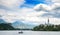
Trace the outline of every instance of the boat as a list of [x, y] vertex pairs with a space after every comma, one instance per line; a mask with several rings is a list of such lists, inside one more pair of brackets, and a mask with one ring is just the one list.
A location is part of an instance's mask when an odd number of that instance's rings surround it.
[[21, 31], [17, 33], [22, 34], [23, 34], [23, 31]]

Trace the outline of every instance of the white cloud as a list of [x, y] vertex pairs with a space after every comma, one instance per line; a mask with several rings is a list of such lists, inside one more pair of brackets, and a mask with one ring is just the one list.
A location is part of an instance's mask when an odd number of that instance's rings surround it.
[[[60, 23], [60, 18], [57, 18], [55, 16], [57, 16], [58, 12], [60, 14], [59, 12], [60, 12], [60, 10], [56, 10], [58, 7], [60, 7], [60, 3], [55, 3], [50, 5], [46, 5], [46, 4], [37, 4], [34, 8], [27, 8], [27, 7], [19, 9], [16, 8], [17, 10], [16, 11], [7, 11], [3, 9], [0, 9], [0, 15], [2, 15], [2, 18], [8, 22], [13, 22], [17, 20], [20, 20], [25, 22], [29, 22], [29, 23], [31, 22], [31, 23], [40, 24], [40, 23], [44, 23], [47, 22], [47, 17], [54, 16], [52, 18], [50, 18], [50, 23], [59, 24]], [[20, 5], [24, 3], [24, 0], [6, 0], [5, 2], [4, 0], [0, 0], [0, 5], [3, 5], [7, 7], [11, 7], [11, 8], [14, 8], [16, 6]], [[42, 17], [42, 15], [45, 15], [45, 17]], [[22, 3], [20, 4], [20, 3]], [[47, 12], [47, 11], [49, 11]], [[56, 13], [57, 12], [57, 14]], [[46, 14], [48, 14], [46, 15]], [[47, 16], [47, 15], [49, 15]], [[54, 17], [54, 18], [53, 18]]]
[[[45, 19], [48, 17], [50, 17], [50, 23], [56, 24], [60, 24], [60, 16], [59, 18], [60, 12], [60, 3], [58, 2], [57, 3], [55, 2], [50, 5], [44, 4], [37, 4], [34, 8], [34, 10], [38, 11], [38, 12], [42, 10], [43, 11], [48, 12], [41, 15], [44, 15], [42, 16], [43, 18], [46, 17]], [[54, 2], [52, 0], [48, 2]], [[49, 0], [47, 0], [47, 1], [48, 1]], [[58, 0], [57, 0], [57, 1], [58, 1]]]
[[0, 0], [0, 5], [7, 6], [8, 7], [12, 7], [20, 5], [24, 3], [24, 0]]
[[[51, 11], [55, 11], [53, 9], [55, 8], [49, 9], [51, 10], [48, 9], [49, 12], [48, 12], [43, 11], [43, 9], [47, 10], [44, 6], [43, 4], [43, 8], [42, 11], [36, 11], [32, 8], [23, 8], [19, 10], [16, 12], [6, 12], [5, 14], [5, 10], [0, 10], [2, 15], [4, 15], [2, 18], [8, 22], [13, 22], [17, 20], [20, 20], [25, 22], [29, 22], [30, 24], [30, 22], [34, 24], [38, 24], [36, 25], [47, 22], [47, 17], [48, 17], [50, 16], [42, 17], [41, 16], [46, 13], [50, 13], [50, 12]], [[52, 20], [50, 17], [50, 23], [58, 24], [56, 23], [60, 24], [58, 23], [60, 23], [58, 19], [56, 18], [57, 19], [52, 18]], [[55, 12], [51, 12], [52, 13], [53, 13]], [[52, 16], [52, 15], [51, 14], [51, 16]], [[54, 20], [53, 21], [53, 19], [54, 19]], [[57, 22], [57, 21], [58, 21], [59, 22]]]
[[[14, 17], [15, 19], [15, 16], [18, 16], [13, 12], [17, 11], [19, 9], [19, 5], [20, 7], [23, 3], [24, 4], [25, 1], [23, 0], [0, 0], [0, 7], [1, 5], [0, 10], [0, 14], [4, 20], [8, 21], [6, 22], [11, 22], [15, 21]], [[7, 9], [7, 10], [6, 11], [6, 9]], [[9, 10], [10, 9], [12, 10]], [[14, 11], [14, 10], [15, 10], [16, 11]], [[16, 12], [16, 13], [17, 13], [18, 12]]]
[[48, 10], [47, 11], [52, 9], [51, 6], [44, 4], [37, 4], [34, 8], [35, 10], [40, 11], [40, 10], [44, 11]]
[[60, 24], [60, 18], [50, 18], [50, 23], [55, 24]]
[[60, 0], [52, 0], [52, 2], [59, 3], [60, 3]]
[[[24, 8], [19, 11], [17, 12], [7, 12], [4, 14], [5, 11], [1, 12], [2, 15], [4, 15], [3, 18], [4, 19], [8, 22], [12, 22], [16, 20], [22, 20], [26, 21], [30, 22], [28, 21], [33, 22], [39, 22], [40, 20], [39, 16], [40, 16], [45, 13], [47, 13], [43, 11], [39, 12], [36, 12], [32, 9], [28, 8]], [[20, 11], [21, 11], [21, 12], [20, 13]]]

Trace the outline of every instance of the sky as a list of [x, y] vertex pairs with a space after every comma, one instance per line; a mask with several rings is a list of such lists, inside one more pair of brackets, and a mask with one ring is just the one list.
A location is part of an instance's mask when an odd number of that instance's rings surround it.
[[7, 0], [3, 1], [5, 0], [0, 0], [0, 17], [1, 15], [0, 19], [2, 19], [6, 21], [7, 22], [14, 23], [12, 22], [18, 21], [18, 20], [23, 22], [24, 23], [30, 23], [36, 25], [47, 23], [48, 17], [50, 21], [50, 23], [55, 24], [60, 24], [60, 0]]

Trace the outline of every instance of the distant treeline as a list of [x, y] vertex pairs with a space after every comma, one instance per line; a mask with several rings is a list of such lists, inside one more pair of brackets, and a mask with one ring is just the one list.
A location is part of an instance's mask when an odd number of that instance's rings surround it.
[[60, 25], [48, 24], [40, 24], [40, 25], [33, 28], [33, 31], [60, 31]]

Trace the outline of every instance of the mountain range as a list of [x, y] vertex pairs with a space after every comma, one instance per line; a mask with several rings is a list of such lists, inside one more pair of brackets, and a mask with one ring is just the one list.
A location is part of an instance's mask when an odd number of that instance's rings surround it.
[[16, 21], [13, 23], [11, 24], [16, 28], [28, 29], [31, 29], [36, 26], [34, 24], [24, 23], [21, 21]]
[[[33, 29], [31, 28], [35, 27], [35, 25], [30, 23], [24, 23], [21, 21], [16, 21], [12, 23], [12, 25], [14, 28], [18, 28], [27, 29]], [[4, 19], [0, 19], [0, 23], [6, 23], [8, 22], [4, 21]]]
[[0, 23], [5, 23], [7, 22], [2, 19], [0, 19]]

